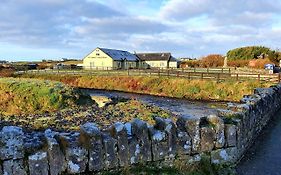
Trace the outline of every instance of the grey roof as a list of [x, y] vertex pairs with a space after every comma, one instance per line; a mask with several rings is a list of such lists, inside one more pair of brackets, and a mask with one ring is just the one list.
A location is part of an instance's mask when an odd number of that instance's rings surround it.
[[138, 60], [137, 56], [127, 51], [119, 50], [112, 49], [102, 48], [98, 48], [112, 58], [113, 60], [120, 61], [125, 60], [132, 61], [136, 61]]
[[171, 53], [138, 53], [136, 54], [139, 59], [143, 61], [175, 61], [177, 60], [173, 57], [172, 57]]

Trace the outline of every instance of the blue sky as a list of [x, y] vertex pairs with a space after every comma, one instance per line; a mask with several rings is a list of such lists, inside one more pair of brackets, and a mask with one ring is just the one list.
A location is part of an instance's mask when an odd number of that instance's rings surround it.
[[97, 47], [115, 48], [135, 52], [170, 52], [177, 57], [198, 57], [214, 53], [224, 54], [230, 49], [250, 45], [262, 45], [277, 49], [281, 48], [281, 0], [174, 0], [53, 0], [2, 0], [0, 8], [0, 59], [12, 60], [35, 60], [61, 58], [81, 58]]

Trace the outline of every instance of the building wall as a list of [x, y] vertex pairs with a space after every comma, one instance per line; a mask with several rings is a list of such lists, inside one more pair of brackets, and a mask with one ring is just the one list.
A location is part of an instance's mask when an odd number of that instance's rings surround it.
[[113, 59], [106, 54], [102, 51], [99, 49], [97, 49], [95, 50], [83, 59], [83, 67], [86, 69], [106, 68], [111, 68], [115, 67], [118, 63], [116, 62], [114, 63]]
[[177, 62], [175, 61], [170, 61], [169, 64], [169, 68], [177, 68]]
[[163, 68], [167, 68], [168, 66], [168, 62], [166, 61], [142, 61], [141, 63], [141, 67], [144, 68], [152, 67]]

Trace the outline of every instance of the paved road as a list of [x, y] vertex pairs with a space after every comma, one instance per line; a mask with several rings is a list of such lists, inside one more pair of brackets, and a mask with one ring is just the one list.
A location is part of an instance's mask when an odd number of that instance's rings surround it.
[[276, 115], [275, 119], [271, 121], [269, 125], [265, 129], [245, 156], [237, 167], [237, 171], [239, 175], [281, 175], [281, 109]]

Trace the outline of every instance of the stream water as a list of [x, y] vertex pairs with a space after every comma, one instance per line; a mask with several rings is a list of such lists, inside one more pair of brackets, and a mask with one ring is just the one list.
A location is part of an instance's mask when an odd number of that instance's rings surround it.
[[167, 97], [163, 97], [148, 95], [132, 93], [128, 93], [116, 91], [95, 90], [91, 89], [86, 89], [85, 91], [92, 96], [118, 97], [130, 99], [136, 99], [145, 103], [154, 105], [166, 110], [169, 110], [175, 114], [178, 115], [186, 116], [191, 117], [203, 117], [212, 114], [216, 114], [218, 113], [218, 109], [222, 109], [226, 108], [226, 103], [218, 102], [207, 102], [191, 101], [183, 99], [171, 98]]

